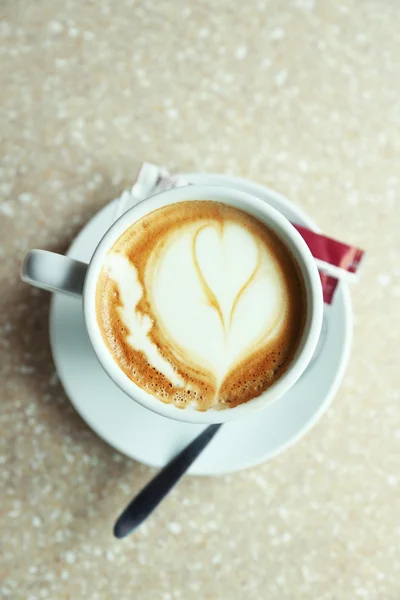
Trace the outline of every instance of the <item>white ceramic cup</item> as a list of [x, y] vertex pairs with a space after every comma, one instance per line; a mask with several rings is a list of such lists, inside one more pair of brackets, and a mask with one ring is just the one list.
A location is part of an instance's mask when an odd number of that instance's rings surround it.
[[[41, 250], [32, 250], [25, 258], [21, 271], [22, 281], [50, 291], [82, 296], [84, 316], [88, 334], [96, 354], [102, 366], [115, 383], [133, 400], [154, 412], [173, 419], [194, 423], [220, 423], [243, 417], [263, 407], [281, 396], [293, 386], [308, 366], [317, 344], [321, 328], [323, 312], [322, 288], [315, 260], [303, 239], [287, 219], [265, 202], [247, 193], [219, 186], [200, 186], [192, 185], [168, 190], [141, 201], [121, 216], [107, 231], [98, 245], [88, 265], [65, 256]], [[95, 300], [97, 282], [105, 257], [115, 242], [132, 224], [157, 209], [180, 201], [212, 200], [238, 208], [248, 213], [271, 228], [288, 247], [295, 258], [302, 273], [305, 285], [307, 314], [303, 334], [297, 352], [287, 370], [279, 379], [258, 397], [235, 407], [222, 410], [212, 409], [202, 412], [189, 406], [183, 409], [162, 402], [135, 384], [119, 367], [110, 353], [104, 341], [97, 322]]]

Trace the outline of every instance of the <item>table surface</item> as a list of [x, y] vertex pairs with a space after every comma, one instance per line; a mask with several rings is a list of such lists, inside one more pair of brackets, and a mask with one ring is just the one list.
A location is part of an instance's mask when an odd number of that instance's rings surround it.
[[[400, 249], [399, 245], [400, 7], [396, 0], [366, 2], [309, 0], [188, 2], [43, 0], [39, 2], [3, 0], [0, 9], [1, 132], [0, 217], [1, 529], [0, 598], [24, 599], [231, 600], [339, 599], [398, 600], [400, 596], [400, 410], [399, 347]], [[360, 283], [352, 289], [355, 320], [353, 349], [347, 373], [331, 409], [306, 438], [279, 457], [261, 466], [220, 478], [187, 478], [137, 534], [121, 542], [109, 535], [116, 513], [155, 471], [120, 456], [94, 435], [75, 413], [56, 378], [48, 342], [49, 295], [19, 283], [20, 260], [31, 246], [64, 251], [88, 218], [132, 183], [143, 159], [165, 165], [172, 171], [216, 171], [247, 177], [278, 190], [309, 212], [327, 234], [348, 240], [369, 250]]]

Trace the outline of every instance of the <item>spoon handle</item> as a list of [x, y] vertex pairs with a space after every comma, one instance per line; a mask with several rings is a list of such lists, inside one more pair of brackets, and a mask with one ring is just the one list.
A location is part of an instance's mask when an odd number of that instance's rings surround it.
[[181, 478], [198, 456], [211, 440], [222, 424], [214, 424], [209, 426], [175, 457], [154, 477], [130, 503], [125, 509], [116, 521], [114, 528], [114, 535], [118, 538], [123, 538], [129, 534], [134, 530], [147, 518]]

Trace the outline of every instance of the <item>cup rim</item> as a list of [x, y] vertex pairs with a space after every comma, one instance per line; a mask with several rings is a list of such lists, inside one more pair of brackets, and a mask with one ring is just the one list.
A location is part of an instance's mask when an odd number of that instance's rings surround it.
[[[290, 389], [305, 370], [311, 359], [318, 341], [322, 320], [323, 307], [322, 288], [316, 263], [305, 241], [289, 221], [277, 210], [264, 201], [251, 194], [220, 185], [188, 185], [161, 192], [141, 201], [124, 213], [106, 232], [96, 248], [88, 267], [83, 290], [83, 307], [87, 331], [93, 348], [102, 367], [117, 385], [133, 400], [157, 414], [183, 422], [202, 424], [220, 423], [238, 419], [259, 410], [282, 395]], [[259, 396], [232, 408], [201, 411], [189, 406], [183, 409], [177, 407], [173, 404], [166, 404], [141, 388], [130, 379], [118, 365], [109, 352], [98, 325], [95, 302], [97, 281], [106, 255], [116, 241], [128, 227], [144, 216], [164, 206], [181, 202], [207, 200], [224, 203], [241, 209], [267, 224], [291, 250], [302, 273], [306, 292], [307, 315], [301, 341], [294, 357], [286, 372]]]

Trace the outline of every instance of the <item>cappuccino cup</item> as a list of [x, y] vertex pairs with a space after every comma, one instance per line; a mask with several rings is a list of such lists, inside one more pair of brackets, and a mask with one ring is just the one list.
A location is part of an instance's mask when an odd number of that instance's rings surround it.
[[293, 386], [308, 366], [317, 344], [321, 328], [323, 308], [322, 288], [316, 263], [304, 240], [288, 220], [262, 200], [247, 193], [219, 186], [193, 186], [170, 189], [141, 201], [120, 217], [103, 236], [88, 264], [43, 250], [32, 250], [25, 259], [21, 271], [22, 280], [36, 287], [81, 297], [88, 336], [101, 365], [114, 382], [134, 401], [156, 413], [173, 419], [194, 423], [220, 423], [246, 416], [280, 397]]

